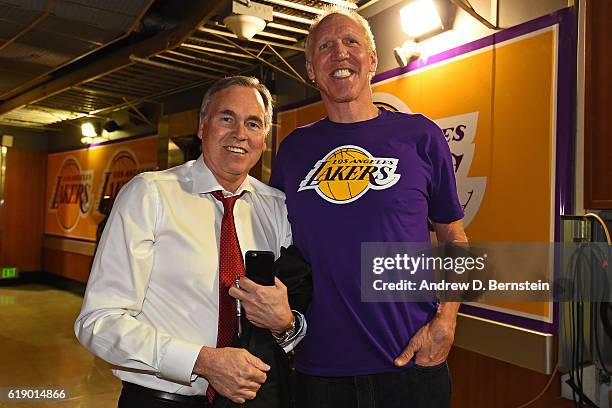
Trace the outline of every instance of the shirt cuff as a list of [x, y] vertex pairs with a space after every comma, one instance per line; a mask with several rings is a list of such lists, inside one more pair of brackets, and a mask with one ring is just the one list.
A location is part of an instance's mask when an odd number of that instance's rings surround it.
[[157, 376], [164, 379], [184, 384], [189, 384], [197, 379], [197, 375], [193, 374], [193, 368], [201, 350], [202, 346], [200, 345], [174, 338], [169, 343], [165, 354], [160, 365], [160, 371]]
[[299, 343], [306, 335], [307, 327], [307, 323], [305, 318], [302, 313], [293, 309], [292, 311], [297, 321], [299, 328], [294, 334], [294, 335], [281, 344], [279, 344], [283, 349], [287, 353], [291, 352]]

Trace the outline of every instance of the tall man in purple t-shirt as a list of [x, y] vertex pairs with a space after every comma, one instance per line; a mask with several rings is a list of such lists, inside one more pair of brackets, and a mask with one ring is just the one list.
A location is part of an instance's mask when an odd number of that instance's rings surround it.
[[356, 14], [332, 9], [314, 23], [306, 43], [306, 66], [309, 79], [317, 84], [328, 114], [326, 118], [293, 131], [280, 146], [270, 184], [285, 191], [294, 242], [312, 265], [314, 294], [307, 318], [309, 323], [308, 334], [296, 351], [295, 364], [298, 374], [297, 406], [310, 408], [343, 407], [448, 407], [450, 399], [450, 382], [446, 359], [453, 341], [459, 303], [427, 302], [367, 303], [361, 301], [360, 251], [362, 242], [429, 242], [428, 219], [432, 222], [438, 240], [444, 242], [467, 242], [462, 223], [463, 211], [458, 199], [450, 151], [441, 130], [423, 115], [412, 115], [378, 109], [373, 102], [370, 81], [377, 64], [375, 45], [368, 22]]

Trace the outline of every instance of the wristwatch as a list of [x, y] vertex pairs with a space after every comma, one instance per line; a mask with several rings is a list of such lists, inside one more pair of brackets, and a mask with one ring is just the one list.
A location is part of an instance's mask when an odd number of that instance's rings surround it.
[[298, 319], [297, 318], [294, 313], [294, 318], [290, 326], [283, 332], [279, 335], [272, 333], [271, 334], [278, 344], [282, 344], [286, 342], [294, 336], [296, 332], [296, 323]]

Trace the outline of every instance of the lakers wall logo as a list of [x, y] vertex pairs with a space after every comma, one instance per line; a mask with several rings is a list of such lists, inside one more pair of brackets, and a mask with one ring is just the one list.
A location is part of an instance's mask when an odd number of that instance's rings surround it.
[[126, 149], [116, 151], [104, 170], [103, 179], [98, 196], [96, 208], [100, 212], [100, 204], [103, 199], [114, 199], [123, 185], [140, 172], [136, 157], [132, 152]]
[[358, 146], [350, 145], [345, 145], [336, 148], [316, 163], [300, 184], [298, 191], [313, 189], [325, 200], [336, 204], [345, 204], [355, 201], [366, 193], [369, 189], [382, 190], [393, 186], [400, 178], [400, 174], [396, 174], [398, 159], [394, 158], [380, 158], [374, 157], [366, 150]]
[[394, 95], [384, 92], [374, 92], [372, 96], [373, 96], [374, 104], [379, 107], [395, 112], [413, 113], [412, 110], [399, 98]]
[[90, 207], [93, 172], [81, 170], [78, 160], [72, 157], [68, 157], [63, 163], [56, 178], [56, 184], [49, 207], [51, 211], [56, 213], [57, 219], [62, 228], [67, 232], [71, 231], [77, 224], [80, 218], [84, 216], [88, 213]]
[[474, 142], [478, 123], [478, 112], [470, 112], [470, 113], [449, 117], [441, 118], [434, 121], [442, 130], [448, 143], [451, 152], [457, 184], [457, 193], [465, 213], [463, 220], [464, 227], [468, 226], [476, 215], [482, 202], [486, 189], [487, 181], [487, 177], [468, 176], [474, 158], [476, 146]]
[[[475, 138], [478, 122], [478, 111], [469, 113], [436, 119], [435, 123], [441, 128], [451, 151], [457, 186], [457, 193], [465, 213], [463, 220], [464, 227], [468, 226], [476, 215], [482, 202], [485, 192], [488, 178], [483, 176], [478, 177], [472, 176], [468, 177], [475, 152]], [[374, 92], [373, 97], [375, 105], [392, 111], [411, 112], [410, 108], [400, 99], [394, 95], [383, 92]]]

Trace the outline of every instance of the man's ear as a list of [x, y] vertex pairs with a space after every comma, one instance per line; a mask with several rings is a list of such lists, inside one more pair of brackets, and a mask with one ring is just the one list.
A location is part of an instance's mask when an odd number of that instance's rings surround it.
[[376, 51], [370, 51], [370, 59], [369, 57], [370, 63], [370, 71], [373, 75], [376, 72], [378, 60]]
[[205, 133], [206, 129], [206, 125], [205, 121], [203, 117], [201, 117], [199, 122], [198, 127], [197, 137], [201, 140], [202, 140], [203, 136]]
[[316, 79], [313, 67], [311, 61], [307, 59], [306, 62], [306, 70], [308, 78], [313, 82], [316, 82]]

